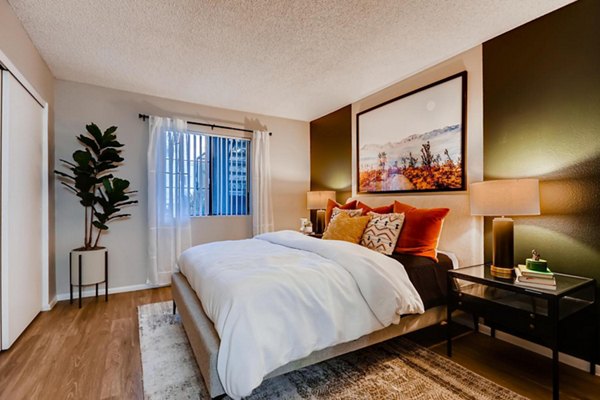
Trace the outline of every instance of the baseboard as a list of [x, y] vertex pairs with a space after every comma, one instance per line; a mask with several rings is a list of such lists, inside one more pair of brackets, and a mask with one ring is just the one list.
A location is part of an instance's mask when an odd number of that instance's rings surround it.
[[[499, 330], [496, 330], [495, 338], [533, 352], [544, 356], [548, 358], [552, 358], [552, 350], [549, 348], [512, 335]], [[565, 364], [584, 371], [589, 372], [590, 362], [565, 353], [559, 352], [559, 361]], [[455, 321], [461, 324], [473, 328], [473, 321], [469, 316], [465, 315], [454, 319]], [[479, 332], [489, 336], [491, 335], [491, 328], [485, 324], [479, 323]], [[600, 376], [600, 365], [596, 364], [596, 376]]]
[[[552, 358], [552, 350], [547, 347], [498, 330], [497, 329], [495, 337], [506, 342], [533, 352], [544, 356], [548, 358]], [[578, 369], [589, 372], [590, 362], [565, 353], [559, 352], [559, 360], [560, 362]], [[491, 335], [491, 328], [485, 325], [480, 323], [479, 328], [480, 332], [487, 335]], [[596, 364], [596, 376], [600, 376], [600, 365]]]
[[[163, 285], [139, 284], [135, 285], [116, 287], [109, 287], [108, 293], [111, 294], [151, 289], [167, 286], [171, 286], [169, 284]], [[82, 292], [82, 298], [93, 297], [96, 295], [95, 288], [90, 289], [84, 289]], [[56, 296], [58, 301], [70, 300], [70, 293], [63, 293]], [[78, 298], [78, 289], [74, 287], [73, 296], [74, 300]], [[104, 296], [104, 288], [99, 288], [99, 296]]]
[[56, 304], [58, 300], [57, 301], [57, 296], [54, 296], [50, 301], [42, 306], [42, 311], [50, 311]]

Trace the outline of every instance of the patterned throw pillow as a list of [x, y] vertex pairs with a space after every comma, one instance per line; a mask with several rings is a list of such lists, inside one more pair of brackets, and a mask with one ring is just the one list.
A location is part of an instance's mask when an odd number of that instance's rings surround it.
[[338, 203], [335, 201], [331, 199], [329, 199], [327, 203], [326, 209], [326, 213], [325, 218], [326, 224], [328, 224], [332, 217], [332, 214], [333, 208], [337, 207], [341, 209], [345, 209], [347, 210], [352, 209], [356, 209], [357, 201], [355, 200], [349, 202], [345, 204]]
[[400, 234], [405, 217], [405, 213], [376, 214], [378, 213], [369, 212], [368, 214], [371, 218], [363, 234], [360, 244], [374, 250], [390, 256], [393, 252]]
[[342, 240], [357, 244], [360, 242], [364, 231], [371, 217], [367, 216], [350, 217], [345, 213], [340, 213], [336, 218], [332, 218], [328, 228], [323, 235], [322, 239], [327, 240]]
[[361, 216], [364, 210], [360, 209], [341, 209], [337, 207], [335, 207], [334, 209], [333, 207], [332, 215], [331, 219], [333, 220], [337, 215], [342, 214], [342, 213], [347, 215], [350, 217], [354, 217]]

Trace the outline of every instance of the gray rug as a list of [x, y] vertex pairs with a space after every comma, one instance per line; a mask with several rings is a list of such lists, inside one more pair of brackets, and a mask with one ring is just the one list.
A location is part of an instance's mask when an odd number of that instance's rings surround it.
[[[266, 381], [252, 393], [249, 399], [425, 399], [448, 400], [469, 399], [476, 400], [521, 399], [525, 398], [480, 376], [443, 357], [404, 338], [397, 338], [381, 344], [295, 371]], [[172, 302], [161, 302], [138, 307], [144, 393], [146, 399], [209, 399], [189, 344], [178, 315], [171, 315]]]

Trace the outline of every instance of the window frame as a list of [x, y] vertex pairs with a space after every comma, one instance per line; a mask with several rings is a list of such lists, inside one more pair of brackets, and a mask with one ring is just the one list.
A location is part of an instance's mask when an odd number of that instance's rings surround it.
[[[250, 203], [251, 199], [251, 187], [250, 183], [251, 179], [250, 173], [251, 163], [251, 154], [252, 138], [250, 133], [228, 133], [226, 134], [218, 132], [208, 132], [200, 130], [194, 125], [195, 129], [188, 124], [186, 134], [204, 136], [207, 138], [209, 157], [208, 200], [207, 215], [193, 215], [190, 213], [189, 218], [231, 217], [248, 217], [252, 215]], [[214, 156], [213, 141], [210, 139], [214, 137], [236, 140], [244, 140], [248, 142], [246, 146], [246, 197], [247, 213], [243, 214], [213, 214], [213, 192]], [[218, 127], [214, 129], [220, 130]]]

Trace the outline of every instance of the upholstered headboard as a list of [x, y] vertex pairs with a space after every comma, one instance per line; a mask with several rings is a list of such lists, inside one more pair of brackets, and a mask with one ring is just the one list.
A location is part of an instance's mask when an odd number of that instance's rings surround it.
[[461, 266], [473, 265], [483, 262], [483, 222], [481, 217], [474, 217], [470, 215], [468, 194], [431, 195], [426, 194], [417, 196], [395, 196], [357, 195], [347, 200], [350, 201], [355, 199], [361, 201], [372, 207], [386, 205], [392, 203], [396, 200], [420, 208], [432, 208], [445, 207], [450, 209], [450, 214], [445, 218], [439, 244], [439, 249], [452, 252], [456, 255]]

